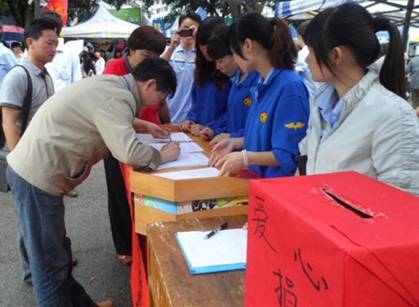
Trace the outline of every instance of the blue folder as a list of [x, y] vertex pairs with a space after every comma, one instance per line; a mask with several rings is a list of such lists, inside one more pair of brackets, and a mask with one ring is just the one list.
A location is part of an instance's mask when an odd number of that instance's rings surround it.
[[[213, 263], [209, 265], [194, 266], [192, 258], [193, 257], [192, 253], [187, 250], [191, 250], [191, 247], [186, 246], [184, 241], [180, 237], [180, 233], [176, 233], [176, 238], [180, 247], [186, 263], [192, 275], [212, 273], [246, 269], [246, 262], [244, 258], [243, 261], [235, 262], [231, 262], [227, 264], [219, 264]], [[220, 252], [225, 252], [225, 249], [230, 245], [232, 249], [241, 250], [241, 254], [246, 254], [246, 242], [237, 242], [241, 239], [237, 240], [231, 240], [233, 244], [228, 243], [220, 247], [220, 251], [214, 251], [218, 254]], [[203, 240], [201, 247], [197, 246], [194, 251], [196, 251], [205, 246], [206, 243], [212, 243], [216, 236], [220, 236], [220, 234], [216, 234], [215, 236], [207, 240]], [[208, 251], [209, 253], [215, 250], [212, 246]], [[203, 238], [206, 232], [199, 232]], [[202, 250], [202, 253], [205, 253], [205, 250]], [[220, 231], [221, 234], [224, 231]], [[237, 244], [234, 246], [232, 245]]]

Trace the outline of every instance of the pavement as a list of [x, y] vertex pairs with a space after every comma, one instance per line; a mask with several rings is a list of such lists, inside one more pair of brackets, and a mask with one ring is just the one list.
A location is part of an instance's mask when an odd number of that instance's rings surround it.
[[[94, 167], [90, 176], [77, 190], [79, 196], [75, 198], [65, 198], [67, 232], [72, 242], [73, 256], [77, 258], [78, 263], [73, 272], [75, 279], [82, 284], [93, 300], [98, 301], [110, 299], [119, 307], [126, 307], [131, 306], [129, 267], [124, 266], [117, 261], [111, 235], [106, 198], [106, 188], [104, 171], [102, 161]], [[10, 193], [0, 193], [0, 307], [29, 307], [36, 306], [35, 298], [31, 287], [27, 285], [22, 281], [20, 265], [16, 251], [16, 219], [15, 206]]]

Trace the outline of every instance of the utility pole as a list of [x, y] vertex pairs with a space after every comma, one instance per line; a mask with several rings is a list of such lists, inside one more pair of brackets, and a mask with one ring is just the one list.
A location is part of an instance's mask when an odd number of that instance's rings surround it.
[[241, 7], [242, 1], [240, 0], [228, 0], [224, 1], [227, 2], [231, 9], [231, 14], [233, 18], [233, 21], [237, 21], [240, 17], [241, 15]]
[[41, 0], [34, 0], [34, 14], [35, 18], [39, 18], [41, 15]]
[[408, 41], [408, 36], [410, 23], [411, 17], [414, 7], [415, 1], [413, 0], [409, 0], [407, 5], [407, 9], [404, 23], [403, 27], [403, 31], [402, 35], [403, 43], [404, 50], [406, 50]]

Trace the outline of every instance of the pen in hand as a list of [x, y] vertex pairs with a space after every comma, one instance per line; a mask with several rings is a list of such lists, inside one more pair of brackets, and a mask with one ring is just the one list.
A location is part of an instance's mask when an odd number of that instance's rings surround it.
[[206, 234], [204, 238], [207, 239], [211, 238], [213, 236], [221, 230], [225, 230], [228, 226], [228, 222], [224, 222], [226, 223], [221, 224], [219, 227], [215, 228], [212, 230], [207, 234]]
[[166, 129], [167, 135], [168, 133], [169, 142], [172, 142], [171, 134], [170, 130]]

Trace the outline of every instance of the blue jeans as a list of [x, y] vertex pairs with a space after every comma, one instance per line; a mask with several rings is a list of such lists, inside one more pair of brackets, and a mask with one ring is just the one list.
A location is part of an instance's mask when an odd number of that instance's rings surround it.
[[23, 273], [23, 280], [28, 283], [32, 282], [31, 274], [29, 266], [29, 262], [27, 252], [24, 243], [22, 235], [20, 231], [21, 228], [19, 224], [19, 220], [18, 219], [17, 232], [18, 230], [17, 237], [17, 243], [18, 253]]
[[72, 269], [71, 241], [66, 236], [63, 197], [52, 195], [37, 188], [26, 181], [8, 167], [6, 171], [6, 177], [13, 194], [16, 204], [19, 231], [22, 237], [27, 252], [32, 280], [39, 307], [89, 307], [96, 306], [80, 284], [72, 277]]

